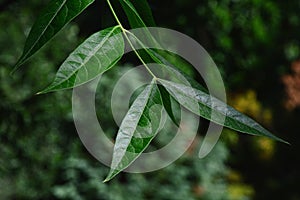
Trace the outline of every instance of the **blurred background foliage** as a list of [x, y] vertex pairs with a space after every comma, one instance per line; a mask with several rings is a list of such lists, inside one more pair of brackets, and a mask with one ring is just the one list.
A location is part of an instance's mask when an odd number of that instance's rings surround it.
[[[58, 92], [39, 96], [33, 95], [50, 83], [59, 65], [70, 52], [90, 34], [115, 23], [104, 0], [98, 0], [73, 22], [68, 26], [20, 70], [13, 76], [8, 75], [13, 65], [21, 54], [25, 39], [34, 20], [48, 1], [34, 0], [0, 0], [0, 117], [0, 199], [102, 199], [106, 200], [139, 199], [197, 199], [212, 200], [283, 199], [296, 200], [300, 199], [299, 183], [300, 179], [299, 152], [300, 81], [299, 65], [300, 53], [300, 17], [299, 13], [300, 1], [296, 0], [285, 1], [257, 0], [167, 0], [163, 1], [149, 0], [157, 25], [180, 31], [196, 39], [211, 55], [222, 73], [227, 90], [229, 104], [259, 121], [277, 135], [289, 141], [293, 145], [287, 146], [268, 139], [241, 135], [225, 128], [221, 140], [210, 155], [201, 161], [197, 156], [201, 133], [197, 137], [192, 146], [183, 157], [168, 167], [159, 171], [145, 174], [122, 174], [107, 184], [101, 183], [109, 169], [92, 158], [79, 140], [72, 120], [71, 99], [71, 91]], [[118, 70], [114, 70], [104, 79], [99, 92], [109, 92]], [[104, 120], [107, 131], [113, 133], [117, 129], [109, 113]], [[99, 99], [99, 113], [108, 111], [107, 101]], [[120, 9], [120, 15], [126, 20]], [[112, 1], [118, 8], [117, 1]]]

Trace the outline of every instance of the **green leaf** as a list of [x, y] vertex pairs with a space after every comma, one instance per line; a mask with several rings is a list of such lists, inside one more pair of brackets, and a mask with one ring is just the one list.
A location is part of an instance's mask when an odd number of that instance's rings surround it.
[[122, 31], [119, 26], [115, 26], [101, 31], [96, 33], [91, 36], [81, 44], [78, 48], [73, 51], [60, 67], [52, 84], [45, 89], [39, 93], [44, 93], [76, 87], [89, 81], [108, 70], [116, 64], [124, 54], [124, 42], [122, 34], [118, 34]]
[[199, 83], [184, 72], [181, 68], [185, 68], [189, 66], [181, 66], [186, 64], [182, 62], [177, 63], [173, 63], [173, 62], [168, 60], [169, 56], [167, 53], [167, 52], [160, 51], [156, 52], [155, 50], [149, 49], [148, 48], [147, 52], [150, 56], [156, 63], [163, 64], [162, 66], [168, 71], [172, 73], [172, 77], [170, 77], [174, 79], [171, 81], [176, 81], [177, 83], [186, 84], [187, 81], [191, 86], [199, 90], [208, 94], [209, 93], [206, 88]]
[[[174, 77], [178, 79], [180, 81], [185, 80], [182, 82], [188, 81], [190, 85], [206, 93], [208, 93], [207, 89], [200, 84], [192, 78], [181, 69], [183, 69], [187, 70], [187, 68], [193, 67], [181, 58], [176, 58], [179, 57], [175, 54], [170, 54], [167, 52], [159, 49], [162, 49], [159, 43], [153, 37], [149, 31], [144, 31], [146, 32], [144, 33], [149, 35], [150, 40], [146, 41], [146, 43], [150, 42], [151, 45], [148, 44], [147, 46], [152, 46], [156, 48], [157, 49], [151, 49], [146, 47], [144, 43], [145, 41], [142, 42], [134, 33], [131, 33], [130, 41], [131, 40], [135, 43], [146, 52], [151, 59], [151, 62], [155, 62], [159, 64], [162, 64], [162, 67], [167, 67], [168, 71], [173, 73]], [[139, 33], [139, 35], [144, 35], [140, 33]], [[176, 57], [175, 59], [172, 57]]]
[[181, 114], [181, 109], [180, 105], [169, 93], [165, 88], [164, 86], [160, 85], [158, 85], [159, 90], [161, 94], [163, 105], [168, 115], [175, 125], [178, 127], [180, 126]]
[[[168, 52], [162, 51], [159, 50], [146, 48], [144, 44], [135, 36], [130, 38], [132, 40], [142, 47], [151, 58], [151, 61], [160, 64], [168, 71], [172, 73], [172, 78], [176, 78], [179, 83], [184, 83], [187, 81], [191, 86], [196, 88], [208, 94], [209, 93], [207, 89], [188, 75], [182, 69], [190, 68], [191, 66], [189, 65], [185, 62], [181, 61], [181, 59], [172, 59], [172, 56], [178, 56], [174, 54], [172, 55], [168, 54]], [[158, 49], [160, 49], [159, 44], [153, 39], [154, 43]], [[179, 60], [180, 62], [177, 61]]]
[[119, 0], [125, 13], [126, 14], [130, 24], [131, 28], [137, 28], [151, 26], [155, 26], [155, 23], [152, 14], [151, 10], [147, 1], [148, 0], [129, 1], [131, 0]]
[[151, 9], [147, 0], [143, 0], [135, 1], [137, 0], [132, 0], [133, 5], [136, 9], [139, 14], [140, 12], [140, 15], [143, 20], [148, 27], [155, 27], [156, 25], [155, 21], [153, 17]]
[[[168, 77], [174, 82], [174, 81], [178, 83], [189, 85], [198, 89], [208, 94], [208, 93], [207, 89], [200, 84], [182, 71], [180, 68], [185, 68], [190, 67], [184, 62], [183, 61], [175, 63], [171, 61], [167, 60], [167, 58], [171, 58], [171, 57], [167, 52], [163, 51], [158, 51], [152, 49], [144, 48], [147, 54], [151, 57], [152, 61], [153, 61], [159, 64], [162, 64], [157, 74], [153, 71], [157, 76], [158, 77], [165, 72], [168, 72], [165, 74], [172, 75]], [[179, 127], [179, 124], [181, 116], [181, 110], [180, 106], [176, 100], [165, 90], [163, 86], [159, 88], [162, 95], [163, 104], [166, 111], [171, 120]], [[142, 47], [146, 47], [145, 46], [138, 38], [134, 37], [130, 38], [132, 39]], [[175, 60], [178, 61], [178, 59]], [[181, 66], [184, 65], [186, 66]]]
[[[201, 91], [186, 85], [176, 83], [160, 79], [160, 83], [168, 90], [170, 94], [174, 96], [178, 102], [192, 112], [198, 115], [215, 123], [243, 133], [251, 134], [252, 135], [265, 136], [278, 141], [289, 144], [287, 142], [275, 136], [252, 119], [236, 110], [223, 102]], [[213, 117], [211, 117], [212, 110], [214, 113]]]
[[139, 95], [130, 108], [123, 120], [119, 129], [115, 143], [111, 167], [109, 174], [104, 181], [105, 182], [110, 180], [124, 169], [128, 167], [146, 148], [158, 132], [159, 127], [162, 115], [162, 100], [157, 85], [153, 82], [145, 88], [143, 92]]
[[[168, 115], [173, 122], [178, 128], [180, 123], [181, 117], [181, 109], [180, 105], [169, 93], [163, 86], [159, 84], [158, 86], [161, 96], [163, 104], [164, 107]], [[140, 94], [145, 88], [148, 85], [143, 85], [135, 90], [131, 96], [129, 100], [129, 106], [130, 108], [134, 101]]]
[[[170, 81], [185, 85], [189, 85], [198, 89], [199, 90], [208, 94], [208, 93], [207, 89], [181, 70], [181, 67], [184, 68], [189, 67], [191, 66], [182, 66], [187, 64], [183, 62], [174, 63], [171, 61], [167, 60], [167, 58], [170, 58], [167, 52], [159, 51], [158, 52], [154, 50], [150, 49], [148, 49], [148, 53], [155, 62], [159, 64], [162, 64], [159, 72], [161, 74], [166, 71], [169, 75]], [[162, 95], [164, 106], [168, 115], [175, 124], [179, 127], [180, 120], [181, 116], [181, 109], [179, 104], [176, 100], [176, 99], [171, 96], [164, 86], [160, 87], [159, 88]], [[157, 75], [159, 78], [159, 74]]]
[[144, 90], [147, 85], [143, 85], [141, 86], [134, 91], [129, 100], [129, 109], [131, 107], [133, 103], [136, 99], [142, 92], [143, 90], [144, 92]]
[[[145, 28], [143, 29], [139, 29], [140, 34], [146, 35], [145, 40], [146, 38], [148, 42], [154, 43], [152, 44], [157, 44], [157, 43], [153, 37], [150, 32], [146, 27], [152, 27], [156, 26], [153, 18], [151, 10], [147, 1], [148, 0], [137, 0], [139, 1], [133, 0], [119, 0], [123, 9], [124, 10], [127, 17], [130, 25], [132, 29], [139, 28]], [[151, 60], [145, 51], [141, 49], [136, 51], [140, 54], [144, 61], [148, 62], [152, 61]]]
[[158, 56], [162, 57], [163, 60], [178, 69], [182, 72], [190, 77], [194, 77], [195, 73], [194, 66], [187, 61], [183, 58], [177, 54], [173, 52], [163, 50], [159, 49], [155, 49], [153, 50]]
[[51, 39], [67, 24], [89, 6], [95, 0], [51, 0], [46, 8], [36, 21], [32, 27], [28, 37], [26, 41], [22, 56], [20, 58], [14, 67], [13, 72], [15, 71], [42, 47]]

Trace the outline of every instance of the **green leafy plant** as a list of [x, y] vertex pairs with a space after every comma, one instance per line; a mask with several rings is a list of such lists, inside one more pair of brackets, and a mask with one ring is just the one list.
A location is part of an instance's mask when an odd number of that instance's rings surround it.
[[[180, 61], [178, 66], [174, 66], [169, 60], [165, 54], [145, 47], [136, 35], [129, 30], [125, 29], [123, 25], [120, 21], [109, 0], [107, 0], [110, 9], [118, 25], [100, 31], [92, 35], [73, 51], [60, 67], [53, 82], [39, 94], [62, 90], [76, 87], [90, 81], [115, 66], [117, 62], [121, 59], [124, 53], [125, 41], [131, 46], [135, 54], [152, 77], [152, 82], [142, 89], [139, 94], [136, 94], [127, 113], [122, 122], [116, 138], [111, 166], [111, 170], [105, 180], [108, 181], [130, 165], [147, 147], [156, 135], [158, 131], [163, 107], [175, 124], [179, 126], [180, 119], [173, 109], [181, 105], [192, 112], [215, 123], [243, 133], [268, 137], [281, 142], [287, 143], [287, 142], [275, 136], [256, 122], [250, 118], [208, 94], [206, 89], [182, 71]], [[50, 40], [67, 24], [75, 17], [87, 8], [95, 0], [52, 0], [35, 23], [32, 28], [26, 41], [23, 53], [12, 71], [16, 70]], [[127, 0], [119, 0], [120, 3], [128, 18], [131, 28], [135, 28], [151, 26], [155, 26], [154, 20], [152, 16], [151, 10], [146, 0], [133, 1]], [[149, 58], [159, 64], [164, 64], [165, 70], [171, 71], [174, 76], [184, 76], [189, 83], [181, 82], [175, 82], [158, 77], [149, 67], [146, 62]], [[142, 46], [144, 51], [139, 51], [133, 46], [133, 41], [138, 43]], [[212, 106], [212, 101], [217, 102], [221, 106], [216, 107]], [[154, 40], [149, 32], [145, 32], [150, 40]], [[213, 110], [217, 115], [212, 118], [210, 114]], [[136, 136], [141, 134], [146, 137], [141, 138]]]

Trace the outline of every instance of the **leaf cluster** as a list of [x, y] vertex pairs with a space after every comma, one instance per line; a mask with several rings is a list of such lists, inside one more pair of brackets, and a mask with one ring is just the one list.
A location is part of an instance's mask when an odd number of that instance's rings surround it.
[[[158, 133], [158, 129], [162, 116], [162, 110], [165, 109], [171, 119], [176, 125], [180, 127], [180, 112], [177, 111], [182, 106], [193, 113], [218, 124], [243, 133], [260, 136], [265, 136], [286, 143], [285, 141], [275, 136], [252, 119], [241, 113], [209, 94], [206, 89], [186, 74], [180, 69], [185, 66], [174, 66], [166, 54], [155, 50], [146, 48], [136, 35], [123, 27], [109, 0], [106, 0], [117, 22], [116, 26], [110, 27], [100, 31], [90, 36], [69, 55], [60, 67], [53, 82], [38, 94], [73, 88], [88, 82], [101, 75], [115, 66], [118, 61], [123, 57], [126, 42], [130, 45], [136, 55], [152, 77], [152, 82], [142, 89], [133, 101], [118, 131], [114, 149], [110, 172], [105, 181], [108, 181], [130, 165], [143, 152]], [[15, 71], [49, 41], [66, 25], [88, 7], [95, 0], [55, 0], [50, 2], [40, 16], [33, 25], [25, 44], [24, 50], [13, 71]], [[156, 42], [147, 30], [147, 26], [155, 26], [154, 20], [149, 6], [146, 0], [133, 1], [127, 0], [119, 0], [120, 3], [128, 18], [131, 28], [137, 28], [141, 27], [145, 28], [146, 37], [152, 42]], [[146, 60], [149, 59], [161, 65], [162, 69], [171, 72], [175, 78], [185, 77], [186, 81], [176, 82], [162, 78], [155, 74], [152, 69], [148, 66]], [[139, 43], [144, 49], [143, 53], [135, 49], [134, 43]]]

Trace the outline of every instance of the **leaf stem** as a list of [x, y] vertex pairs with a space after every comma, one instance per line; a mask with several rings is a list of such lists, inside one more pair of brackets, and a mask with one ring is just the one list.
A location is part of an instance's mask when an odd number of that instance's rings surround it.
[[135, 53], [136, 55], [142, 63], [146, 69], [151, 75], [151, 77], [152, 75], [154, 79], [158, 79], [157, 78], [150, 69], [140, 55], [134, 47], [134, 46], [130, 40], [127, 34], [128, 32], [130, 33], [129, 31], [125, 29], [124, 32], [125, 30], [124, 34], [126, 38], [127, 39], [129, 44]]
[[114, 17], [121, 29], [126, 39], [133, 50], [138, 58], [142, 63], [146, 69], [155, 80], [158, 78], [154, 75], [154, 74], [150, 69], [141, 56], [138, 52], [134, 47], [134, 46], [130, 40], [127, 34], [127, 33], [131, 33], [131, 32], [124, 28], [117, 15], [116, 14], [116, 13], [113, 8], [112, 3], [111, 5], [110, 0], [107, 0], [107, 2], [112, 13]]
[[124, 29], [121, 23], [114, 10], [111, 3], [110, 4], [110, 0], [107, 0], [107, 2], [112, 13], [115, 19], [122, 30], [123, 32]]

